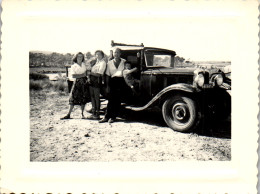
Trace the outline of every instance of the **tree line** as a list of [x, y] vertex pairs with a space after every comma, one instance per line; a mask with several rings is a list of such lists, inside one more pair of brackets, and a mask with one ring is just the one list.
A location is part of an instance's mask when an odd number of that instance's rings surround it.
[[[64, 66], [69, 64], [73, 64], [72, 59], [74, 55], [75, 54], [68, 53], [64, 54], [55, 52], [43, 53], [45, 52], [29, 52], [29, 66], [32, 67], [64, 67]], [[175, 65], [177, 65], [177, 66], [182, 64], [186, 61], [185, 60], [183, 57], [175, 56]], [[86, 58], [86, 59], [90, 59], [94, 57], [94, 54], [90, 53], [92, 52], [88, 52], [84, 54]]]
[[[72, 64], [72, 59], [74, 55], [75, 54], [68, 53], [64, 54], [55, 52], [46, 53], [40, 52], [29, 52], [29, 66], [32, 67], [63, 67], [68, 64]], [[88, 51], [85, 55], [87, 59], [94, 57], [94, 55], [89, 52]]]

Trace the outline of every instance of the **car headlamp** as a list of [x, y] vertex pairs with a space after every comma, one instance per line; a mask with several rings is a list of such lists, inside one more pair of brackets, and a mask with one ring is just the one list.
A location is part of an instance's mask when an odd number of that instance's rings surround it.
[[223, 76], [221, 74], [217, 74], [219, 75], [216, 75], [214, 81], [215, 79], [215, 83], [219, 86], [221, 86], [223, 83]]
[[202, 73], [198, 73], [200, 74], [197, 74], [194, 80], [196, 84], [200, 87], [202, 87], [204, 85], [205, 79]]

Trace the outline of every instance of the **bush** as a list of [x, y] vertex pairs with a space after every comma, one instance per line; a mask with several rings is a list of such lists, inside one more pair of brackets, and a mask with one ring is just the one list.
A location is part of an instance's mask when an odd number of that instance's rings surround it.
[[52, 82], [52, 85], [54, 90], [59, 92], [63, 92], [67, 90], [67, 85], [65, 81], [63, 80], [57, 80], [59, 81]]
[[61, 92], [65, 92], [67, 91], [67, 87], [66, 78], [65, 78], [61, 76], [59, 78], [57, 81], [50, 81], [46, 75], [34, 73], [30, 73], [30, 90], [36, 90], [51, 89], [54, 91]]
[[43, 88], [43, 87], [42, 83], [38, 81], [30, 80], [30, 87], [29, 85], [31, 91], [32, 90], [42, 90]]
[[30, 80], [30, 90], [36, 90], [49, 89], [53, 89], [54, 91], [61, 92], [67, 92], [67, 84], [66, 82], [61, 80], [57, 81], [41, 80]]
[[29, 75], [29, 79], [32, 80], [40, 80], [49, 79], [47, 75], [36, 73], [30, 73]]

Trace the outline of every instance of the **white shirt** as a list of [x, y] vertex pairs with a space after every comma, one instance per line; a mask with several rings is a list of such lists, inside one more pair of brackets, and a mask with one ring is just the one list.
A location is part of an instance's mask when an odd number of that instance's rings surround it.
[[97, 61], [93, 67], [92, 66], [91, 72], [96, 73], [103, 75], [106, 69], [106, 61], [105, 63], [104, 59], [100, 60], [101, 61], [97, 60]]
[[107, 66], [106, 73], [108, 76], [115, 77], [123, 77], [122, 71], [124, 70], [125, 66], [125, 62], [126, 60], [121, 58], [120, 64], [119, 65], [117, 69], [114, 63], [115, 63], [115, 60], [114, 59], [109, 61], [108, 60]]
[[81, 64], [81, 66], [76, 63], [75, 63], [71, 66], [69, 76], [69, 80], [74, 81], [77, 79], [72, 77], [74, 74], [82, 74], [86, 72], [86, 71], [90, 69], [89, 65], [87, 65], [84, 63]]

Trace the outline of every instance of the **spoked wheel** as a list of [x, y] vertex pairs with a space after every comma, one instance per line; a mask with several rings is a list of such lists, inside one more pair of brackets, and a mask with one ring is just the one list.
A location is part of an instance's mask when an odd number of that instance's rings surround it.
[[176, 131], [183, 132], [189, 132], [194, 129], [194, 128], [197, 123], [197, 110], [196, 105], [193, 99], [187, 97], [181, 96], [175, 96], [168, 98], [164, 103], [162, 109], [163, 117], [165, 121], [169, 127]]

